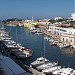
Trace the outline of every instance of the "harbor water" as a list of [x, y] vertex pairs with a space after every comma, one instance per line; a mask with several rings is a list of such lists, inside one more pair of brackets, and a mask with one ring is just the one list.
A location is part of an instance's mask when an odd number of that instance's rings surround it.
[[[30, 59], [24, 60], [23, 59], [23, 63], [28, 64], [28, 65], [32, 62], [36, 60], [38, 58], [42, 56], [44, 56], [44, 35], [34, 34], [33, 34], [26, 28], [19, 26], [5, 26], [6, 29], [9, 33], [10, 31], [10, 37], [11, 35], [12, 39], [18, 43], [19, 43], [23, 44], [21, 45], [27, 48], [29, 48], [33, 51], [33, 55]], [[75, 69], [75, 50], [73, 49], [68, 48], [64, 49], [60, 49], [59, 47], [55, 46], [50, 46], [48, 41], [46, 39], [45, 42], [45, 56], [48, 60], [53, 61], [58, 61], [59, 64], [63, 67], [70, 67]]]

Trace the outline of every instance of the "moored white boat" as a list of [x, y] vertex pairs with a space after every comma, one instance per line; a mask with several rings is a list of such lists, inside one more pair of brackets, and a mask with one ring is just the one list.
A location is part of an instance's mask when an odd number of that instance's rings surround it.
[[48, 61], [50, 62], [45, 62], [45, 63], [35, 68], [40, 71], [45, 69], [50, 68], [59, 64], [56, 62], [52, 62]]
[[33, 33], [36, 33], [37, 31], [38, 30], [34, 29], [29, 32]]
[[52, 39], [50, 37], [46, 36], [45, 35], [44, 39], [48, 40]]
[[54, 73], [53, 71], [53, 75], [75, 75], [75, 70], [71, 68], [62, 68], [58, 70], [57, 69]]
[[43, 73], [48, 74], [53, 74], [54, 71], [61, 69], [61, 66], [55, 66], [53, 67], [52, 67], [42, 70]]
[[39, 58], [38, 57], [35, 61], [30, 64], [30, 66], [35, 67], [35, 66], [39, 66], [39, 65], [43, 64], [43, 63], [48, 61], [46, 58], [42, 57]]
[[66, 44], [60, 44], [59, 47], [62, 48], [67, 48], [71, 46], [72, 45]]
[[75, 49], [75, 45], [71, 46], [71, 47]]
[[40, 31], [37, 31], [36, 34], [44, 34]]

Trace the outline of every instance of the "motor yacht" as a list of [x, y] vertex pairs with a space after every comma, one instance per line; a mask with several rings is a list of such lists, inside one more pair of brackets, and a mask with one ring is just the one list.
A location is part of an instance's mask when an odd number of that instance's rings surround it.
[[56, 62], [52, 62], [48, 61], [50, 62], [46, 62], [41, 65], [35, 68], [40, 71], [45, 69], [50, 68], [59, 64]]
[[39, 57], [41, 58], [38, 58], [33, 62], [30, 64], [30, 66], [35, 67], [40, 65], [44, 63], [45, 62], [50, 61], [43, 57]]

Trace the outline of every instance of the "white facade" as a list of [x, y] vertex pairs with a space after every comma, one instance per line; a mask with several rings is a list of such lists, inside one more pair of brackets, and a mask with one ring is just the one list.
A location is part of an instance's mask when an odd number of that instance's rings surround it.
[[66, 34], [61, 34], [60, 41], [61, 39], [61, 42], [65, 43], [63, 44], [71, 45], [75, 45], [75, 36], [74, 35]]
[[72, 18], [74, 22], [75, 20], [75, 13], [72, 13], [71, 16], [71, 20]]
[[69, 28], [56, 27], [55, 25], [50, 25], [49, 28], [48, 32], [49, 31], [53, 32], [52, 33], [60, 35], [65, 33], [68, 34], [75, 34], [75, 29]]
[[75, 46], [75, 29], [69, 28], [56, 27], [55, 25], [51, 25], [50, 24], [49, 28], [48, 32], [49, 31], [55, 35], [59, 36], [60, 41], [64, 43], [62, 44], [65, 44]]

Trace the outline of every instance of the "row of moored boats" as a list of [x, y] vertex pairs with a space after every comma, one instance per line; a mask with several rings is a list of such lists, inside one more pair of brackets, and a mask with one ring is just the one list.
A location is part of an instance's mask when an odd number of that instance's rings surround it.
[[67, 48], [72, 47], [75, 48], [71, 45], [67, 44], [65, 44], [58, 39], [54, 39], [50, 36], [45, 36], [44, 38], [48, 41], [49, 41], [50, 46], [58, 46], [60, 48]]
[[32, 67], [38, 70], [39, 71], [40, 71], [45, 74], [52, 75], [75, 75], [75, 70], [71, 68], [67, 67], [67, 68], [64, 67], [63, 69], [59, 64], [58, 66], [58, 62], [52, 62], [43, 57], [39, 57], [41, 58], [37, 58], [37, 60], [36, 60], [30, 64], [30, 67]]
[[[49, 41], [50, 46], [60, 46], [58, 47], [63, 48], [70, 47], [71, 45], [64, 44], [58, 39], [54, 39], [50, 36], [44, 36], [45, 39]], [[43, 34], [42, 31], [42, 29], [33, 27], [29, 28], [29, 29], [31, 33], [39, 34]]]
[[31, 49], [23, 47], [20, 43], [17, 43], [13, 40], [12, 39], [9, 35], [8, 31], [7, 33], [6, 30], [3, 28], [1, 28], [0, 31], [0, 42], [4, 45], [5, 49], [5, 51], [8, 50], [12, 56], [13, 55], [14, 55], [18, 58], [27, 58], [31, 57], [33, 52], [32, 51]]

